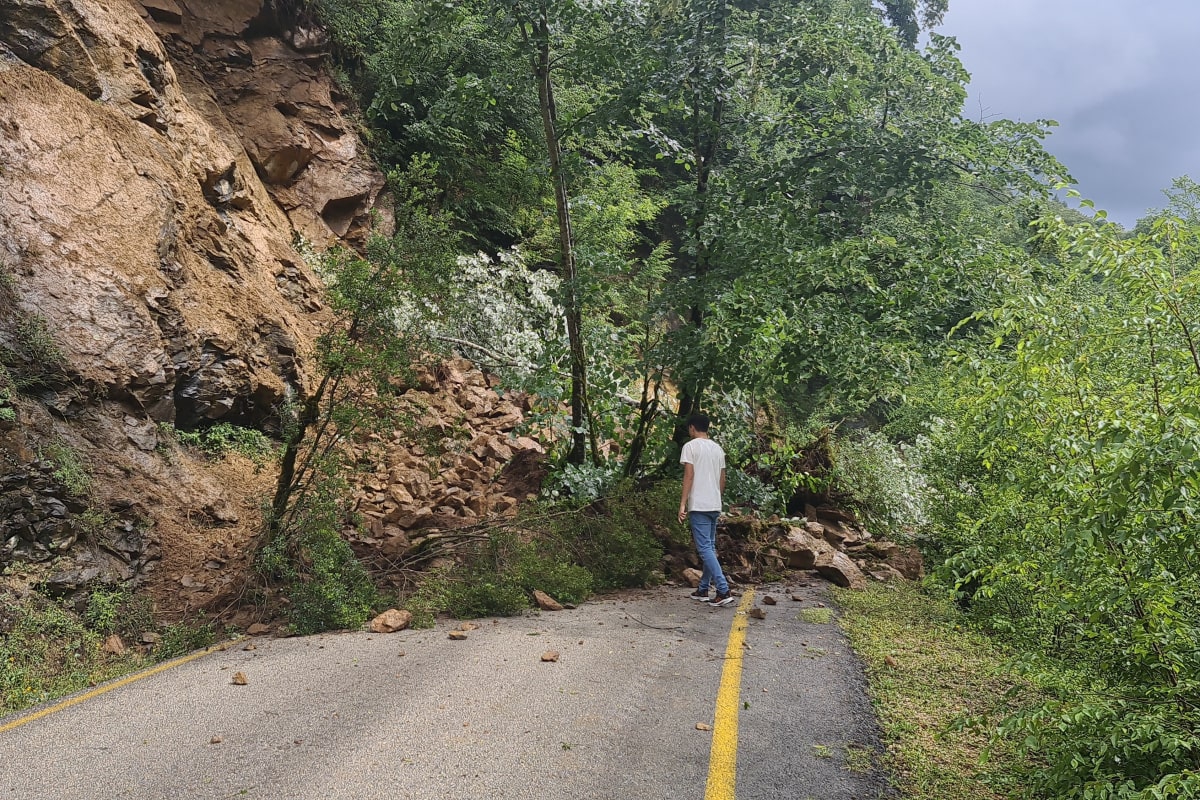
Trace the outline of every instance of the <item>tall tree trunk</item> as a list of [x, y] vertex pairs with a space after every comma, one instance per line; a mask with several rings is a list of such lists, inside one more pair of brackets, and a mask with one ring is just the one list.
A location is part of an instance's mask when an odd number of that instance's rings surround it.
[[[728, 90], [724, 63], [728, 46], [728, 28], [729, 10], [726, 0], [718, 0], [712, 14], [712, 29], [708, 30], [708, 22], [703, 15], [697, 20], [695, 61], [692, 74], [692, 120], [693, 154], [696, 170], [695, 197], [690, 227], [695, 249], [693, 273], [697, 293], [687, 311], [687, 322], [698, 334], [703, 327], [706, 310], [705, 284], [711, 261], [711, 248], [704, 238], [704, 226], [708, 217], [710, 182], [719, 144], [726, 94]], [[705, 367], [695, 374], [684, 377], [678, 398], [678, 417], [673, 438], [680, 447], [688, 440], [686, 419], [692, 414], [700, 411], [702, 398], [710, 378]], [[711, 38], [715, 46], [717, 64], [709, 114], [704, 114], [706, 82], [704, 78], [705, 49]]]
[[562, 148], [558, 133], [558, 121], [552, 77], [548, 3], [542, 2], [539, 6], [539, 17], [532, 25], [532, 37], [521, 27], [527, 40], [532, 38], [535, 49], [533, 67], [538, 89], [539, 102], [554, 193], [559, 234], [560, 262], [566, 290], [565, 312], [571, 364], [571, 435], [572, 445], [568, 458], [569, 463], [580, 464], [585, 460], [590, 439], [592, 462], [599, 463], [598, 447], [587, 399], [587, 379], [585, 350], [582, 335], [582, 315], [566, 176], [562, 162]]

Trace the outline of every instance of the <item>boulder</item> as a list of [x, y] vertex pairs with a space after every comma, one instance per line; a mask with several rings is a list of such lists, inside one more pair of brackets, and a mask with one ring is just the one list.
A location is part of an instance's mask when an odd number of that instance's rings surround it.
[[888, 565], [896, 570], [906, 578], [910, 580], [920, 580], [924, 575], [924, 568], [923, 557], [917, 547], [909, 545], [899, 547], [888, 556], [886, 560]]
[[564, 607], [550, 596], [539, 590], [534, 590], [533, 595], [535, 603], [540, 609], [548, 611], [561, 611]]
[[390, 633], [406, 629], [411, 624], [412, 614], [405, 610], [389, 609], [374, 618], [368, 626], [371, 631], [377, 633]]
[[786, 531], [786, 536], [776, 543], [776, 547], [788, 567], [792, 569], [813, 569], [816, 565], [817, 561], [822, 555], [834, 552], [832, 546], [823, 539], [814, 538], [807, 530], [797, 527], [789, 527]]
[[831, 549], [818, 555], [815, 560], [814, 567], [821, 575], [838, 586], [861, 590], [866, 588], [867, 580], [861, 571], [848, 556], [843, 553]]

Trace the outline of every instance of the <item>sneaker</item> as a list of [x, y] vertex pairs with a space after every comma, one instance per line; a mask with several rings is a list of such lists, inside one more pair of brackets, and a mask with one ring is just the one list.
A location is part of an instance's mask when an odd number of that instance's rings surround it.
[[735, 598], [730, 592], [722, 593], [718, 592], [715, 598], [712, 599], [709, 604], [715, 607], [726, 606], [735, 603]]
[[702, 592], [697, 590], [687, 596], [690, 598], [704, 603], [710, 602], [710, 598], [707, 591]]

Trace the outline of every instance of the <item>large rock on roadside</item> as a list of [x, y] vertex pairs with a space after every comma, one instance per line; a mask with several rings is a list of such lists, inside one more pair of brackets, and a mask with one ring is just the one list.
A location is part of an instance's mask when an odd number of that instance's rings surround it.
[[377, 633], [390, 633], [406, 629], [411, 624], [412, 614], [405, 610], [389, 609], [373, 619], [369, 626], [371, 631]]
[[540, 609], [548, 611], [560, 611], [564, 608], [562, 605], [547, 594], [539, 590], [535, 590], [533, 594], [535, 602]]
[[823, 539], [815, 537], [803, 528], [791, 527], [786, 530], [786, 536], [777, 542], [777, 548], [788, 568], [805, 570], [814, 568], [818, 559], [825, 554], [834, 553], [833, 547]]
[[910, 580], [920, 580], [924, 575], [924, 569], [923, 558], [918, 548], [914, 546], [899, 546], [886, 559], [886, 563], [906, 578]]
[[841, 552], [830, 550], [817, 556], [814, 567], [820, 574], [838, 586], [861, 590], [867, 588], [867, 580], [861, 571], [848, 556]]

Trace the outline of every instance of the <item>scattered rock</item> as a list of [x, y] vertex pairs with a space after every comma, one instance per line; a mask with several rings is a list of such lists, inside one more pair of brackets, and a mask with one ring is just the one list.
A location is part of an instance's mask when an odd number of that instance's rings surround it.
[[231, 677], [231, 684], [236, 685], [243, 686], [248, 684], [247, 678], [244, 672], [238, 671]]
[[535, 602], [540, 609], [548, 611], [559, 611], [563, 610], [563, 606], [551, 597], [540, 590], [534, 590], [533, 594]]
[[691, 588], [698, 588], [699, 585], [702, 578], [702, 572], [697, 569], [688, 567], [682, 571], [682, 576]]
[[479, 629], [480, 627], [479, 625], [473, 622], [466, 621], [461, 623], [457, 626], [457, 630], [460, 631], [467, 632]]
[[798, 594], [791, 594], [790, 597], [791, 601], [801, 602], [805, 599], [802, 595]]
[[557, 651], [545, 651], [541, 656], [541, 662], [558, 662], [561, 654]]
[[220, 736], [213, 736], [210, 740], [210, 744], [220, 744], [224, 739]]
[[459, 641], [467, 639], [468, 634], [464, 631], [458, 630], [453, 630], [449, 632], [448, 638], [452, 640]]
[[121, 637], [115, 633], [106, 638], [102, 647], [103, 652], [115, 655], [121, 655], [125, 653], [126, 647]]
[[886, 655], [884, 661], [887, 666], [894, 668], [898, 667], [898, 663], [896, 659], [891, 655]]
[[762, 604], [767, 605], [773, 606], [777, 604], [777, 600], [773, 596], [769, 595], [764, 595], [762, 598]]
[[388, 609], [373, 619], [370, 623], [369, 627], [372, 632], [379, 633], [390, 633], [406, 629], [411, 624], [412, 614], [406, 610]]
[[140, 637], [141, 642], [145, 644], [152, 645], [159, 643], [161, 640], [161, 635], [155, 632], [146, 631], [142, 633]]
[[243, 651], [253, 651], [257, 649], [255, 644], [251, 642], [246, 645], [243, 649]]
[[251, 636], [258, 636], [268, 634], [271, 630], [270, 626], [257, 622], [252, 624], [247, 628], [246, 633]]
[[695, 724], [695, 729], [701, 731], [712, 731], [712, 726], [706, 723], [699, 722]]
[[750, 617], [755, 619], [762, 620], [766, 618], [766, 611], [759, 607], [754, 607], [748, 612]]

